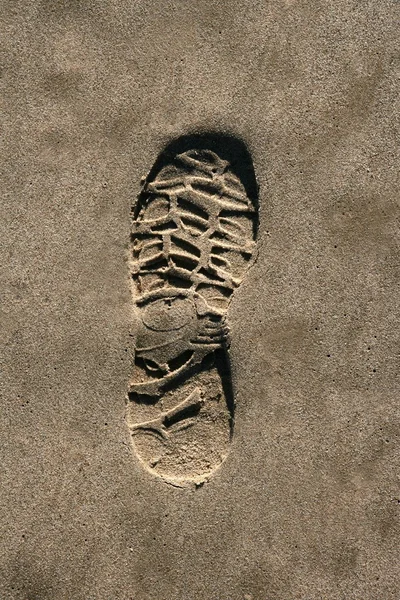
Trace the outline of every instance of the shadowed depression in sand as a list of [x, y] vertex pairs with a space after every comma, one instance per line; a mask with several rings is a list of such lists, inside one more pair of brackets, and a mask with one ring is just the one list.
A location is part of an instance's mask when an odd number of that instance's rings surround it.
[[[248, 156], [241, 144], [229, 138], [219, 140], [214, 138], [184, 139], [165, 151], [147, 178], [133, 212], [130, 259], [134, 301], [139, 320], [133, 374], [128, 393], [127, 420], [131, 432], [134, 449], [146, 467], [167, 480], [179, 484], [203, 482], [224, 460], [228, 453], [234, 425], [234, 402], [229, 363], [229, 329], [225, 318], [233, 291], [239, 286], [254, 253], [257, 222], [254, 173]], [[185, 149], [190, 141], [194, 146]]]

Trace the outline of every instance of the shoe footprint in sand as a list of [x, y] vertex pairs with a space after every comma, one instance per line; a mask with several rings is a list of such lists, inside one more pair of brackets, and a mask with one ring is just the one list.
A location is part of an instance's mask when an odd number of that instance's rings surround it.
[[138, 316], [138, 322], [134, 369], [128, 392], [127, 419], [134, 449], [142, 463], [153, 473], [176, 485], [199, 484], [206, 480], [227, 456], [233, 431], [234, 405], [229, 365], [227, 311], [233, 292], [240, 284], [254, 252], [257, 219], [254, 174], [248, 155], [239, 143], [237, 152], [225, 151], [223, 142], [211, 143], [202, 142], [180, 151], [178, 144], [161, 155], [146, 180], [133, 211], [130, 256], [133, 296]]

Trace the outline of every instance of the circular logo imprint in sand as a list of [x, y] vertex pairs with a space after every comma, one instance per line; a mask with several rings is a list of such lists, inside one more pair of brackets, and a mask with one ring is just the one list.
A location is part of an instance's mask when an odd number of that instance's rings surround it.
[[173, 331], [181, 329], [196, 317], [196, 312], [194, 304], [189, 298], [175, 297], [157, 299], [147, 305], [142, 316], [142, 320], [146, 327], [154, 331]]

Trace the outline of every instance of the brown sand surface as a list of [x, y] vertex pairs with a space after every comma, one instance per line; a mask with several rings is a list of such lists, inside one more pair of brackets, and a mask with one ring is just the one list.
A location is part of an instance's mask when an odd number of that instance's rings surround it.
[[[0, 600], [400, 600], [399, 219], [399, 2], [395, 0], [255, 0], [0, 0], [1, 167], [1, 245]], [[228, 307], [232, 385], [236, 405], [234, 434], [227, 457], [208, 483], [180, 489], [147, 471], [132, 450], [126, 419], [125, 397], [134, 359], [135, 318], [129, 279], [130, 210], [145, 176], [166, 144], [184, 134], [217, 131], [243, 140], [251, 154], [259, 187], [259, 223], [256, 256]]]

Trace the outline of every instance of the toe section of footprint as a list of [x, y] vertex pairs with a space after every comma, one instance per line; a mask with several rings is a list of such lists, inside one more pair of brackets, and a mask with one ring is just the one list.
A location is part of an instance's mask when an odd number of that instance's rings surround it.
[[176, 485], [198, 484], [208, 479], [227, 457], [233, 432], [234, 404], [229, 364], [227, 311], [232, 295], [243, 279], [254, 251], [257, 222], [256, 184], [250, 156], [242, 143], [229, 138], [212, 137], [193, 139], [189, 137], [174, 143], [160, 156], [144, 184], [132, 214], [130, 257], [133, 297], [139, 323], [136, 333], [135, 363], [128, 392], [127, 423], [131, 433], [133, 448], [143, 465], [153, 473]]

